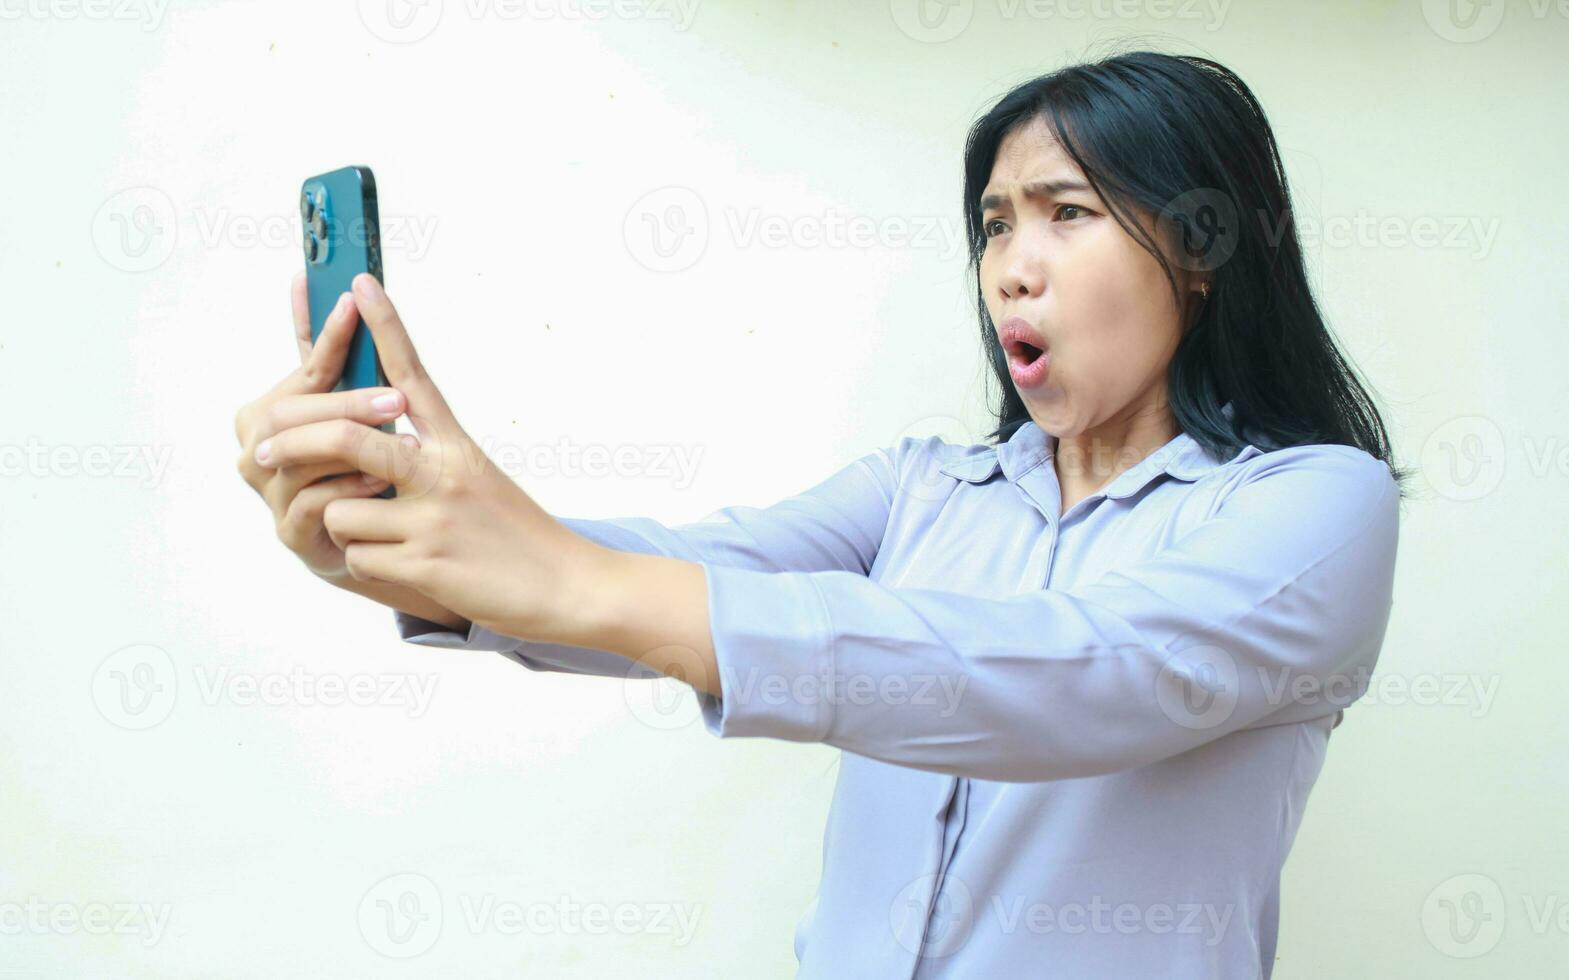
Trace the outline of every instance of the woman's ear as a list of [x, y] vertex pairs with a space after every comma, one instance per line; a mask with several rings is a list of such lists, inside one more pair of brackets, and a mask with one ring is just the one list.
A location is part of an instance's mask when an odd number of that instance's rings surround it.
[[1208, 301], [1208, 295], [1212, 288], [1207, 280], [1199, 280], [1195, 278], [1184, 295], [1184, 304], [1181, 333], [1184, 337], [1191, 331], [1203, 314], [1204, 307]]

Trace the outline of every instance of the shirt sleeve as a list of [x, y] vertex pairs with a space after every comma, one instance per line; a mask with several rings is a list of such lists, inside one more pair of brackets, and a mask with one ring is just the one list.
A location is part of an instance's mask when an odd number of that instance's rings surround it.
[[1068, 591], [1047, 589], [996, 599], [929, 589], [891, 588], [864, 577], [835, 570], [773, 574], [713, 564], [705, 566], [721, 696], [698, 693], [704, 724], [716, 736], [761, 736], [823, 743], [893, 764], [973, 778], [1020, 782], [1082, 777], [1141, 767], [1239, 730], [1333, 715], [1365, 691], [1389, 620], [1398, 530], [1398, 489], [1385, 463], [1358, 449], [1318, 446], [1264, 453], [1205, 520], [1157, 554]]
[[[760, 573], [835, 571], [864, 577], [869, 572], [881, 544], [905, 459], [930, 457], [937, 438], [904, 437], [897, 445], [870, 452], [808, 489], [765, 507], [736, 505], [722, 508], [700, 521], [671, 526], [641, 516], [604, 519], [558, 518], [565, 526], [599, 544], [622, 551], [663, 556]], [[524, 641], [471, 624], [466, 635], [399, 610], [393, 610], [401, 639], [431, 647], [499, 652], [530, 669], [615, 676], [654, 677], [662, 676], [615, 653], [562, 644]]]

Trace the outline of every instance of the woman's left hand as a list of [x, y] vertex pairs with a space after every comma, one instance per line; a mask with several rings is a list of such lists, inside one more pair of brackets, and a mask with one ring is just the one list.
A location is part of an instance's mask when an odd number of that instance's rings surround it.
[[492, 462], [462, 428], [423, 367], [393, 305], [375, 278], [363, 273], [353, 281], [352, 299], [374, 339], [389, 386], [399, 391], [419, 440], [342, 418], [280, 430], [258, 449], [258, 462], [268, 467], [332, 461], [393, 482], [397, 497], [336, 499], [327, 504], [322, 521], [332, 541], [344, 550], [348, 573], [358, 580], [382, 580], [414, 588], [453, 612], [504, 635], [545, 642], [579, 634], [595, 575], [609, 551], [558, 523]]

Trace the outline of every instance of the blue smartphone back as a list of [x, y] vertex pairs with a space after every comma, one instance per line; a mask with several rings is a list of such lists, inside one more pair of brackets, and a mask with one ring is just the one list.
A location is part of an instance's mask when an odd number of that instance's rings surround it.
[[[376, 184], [370, 168], [362, 166], [351, 166], [307, 178], [301, 186], [299, 206], [303, 225], [302, 245], [305, 253], [312, 343], [317, 339], [342, 293], [350, 290], [354, 277], [366, 271], [383, 283]], [[369, 328], [361, 321], [355, 329], [336, 391], [388, 385]], [[396, 487], [389, 486], [376, 495], [387, 500], [396, 496]], [[395, 433], [395, 420], [377, 426], [386, 433]]]
[[[376, 187], [371, 169], [363, 166], [350, 166], [308, 178], [302, 184], [299, 204], [302, 219], [312, 337], [314, 343], [342, 292], [349, 291], [354, 276], [367, 271], [383, 283]], [[341, 378], [334, 391], [387, 385], [369, 329], [361, 322], [354, 332]], [[381, 428], [392, 431], [391, 422]]]

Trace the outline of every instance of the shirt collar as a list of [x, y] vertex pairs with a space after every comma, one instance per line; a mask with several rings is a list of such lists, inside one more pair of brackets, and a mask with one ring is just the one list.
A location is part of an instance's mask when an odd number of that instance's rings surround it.
[[[1224, 462], [1209, 455], [1197, 441], [1184, 431], [1118, 476], [1098, 493], [1117, 499], [1139, 491], [1158, 475], [1167, 474], [1184, 481], [1194, 481], [1221, 466], [1241, 461], [1264, 452], [1257, 446], [1248, 442], [1229, 460]], [[939, 469], [943, 473], [973, 483], [984, 482], [1001, 469], [1009, 481], [1016, 482], [1021, 476], [1053, 458], [1058, 438], [1047, 434], [1032, 420], [1027, 420], [1002, 444], [983, 448], [949, 462]], [[1229, 420], [1234, 414], [1233, 403], [1229, 401], [1220, 410]]]

